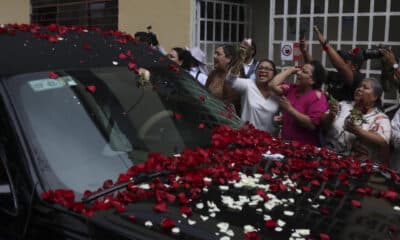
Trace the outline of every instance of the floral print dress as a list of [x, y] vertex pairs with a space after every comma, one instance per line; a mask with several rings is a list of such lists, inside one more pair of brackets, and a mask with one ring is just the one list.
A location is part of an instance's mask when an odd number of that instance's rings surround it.
[[[383, 149], [377, 146], [364, 141], [353, 134], [344, 130], [344, 124], [354, 106], [354, 102], [343, 101], [339, 103], [339, 111], [331, 127], [327, 132], [326, 137], [326, 147], [344, 156], [352, 155], [357, 158], [363, 160], [369, 159], [378, 162], [382, 162], [385, 157], [382, 157], [387, 153], [388, 149]], [[363, 121], [358, 123], [363, 130], [374, 132], [381, 136], [388, 144], [391, 136], [391, 130], [390, 121], [387, 115], [385, 114], [377, 108], [369, 113], [362, 115]]]

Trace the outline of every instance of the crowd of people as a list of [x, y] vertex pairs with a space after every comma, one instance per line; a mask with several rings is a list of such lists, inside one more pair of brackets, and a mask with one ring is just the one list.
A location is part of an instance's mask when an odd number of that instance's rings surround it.
[[[250, 39], [245, 39], [239, 44], [239, 48], [232, 45], [222, 44], [215, 49], [213, 69], [208, 73], [206, 62], [206, 56], [198, 47], [188, 48], [173, 47], [166, 55], [170, 59], [187, 71], [212, 94], [221, 100], [227, 105], [232, 105], [243, 122], [250, 122], [257, 128], [288, 141], [296, 141], [300, 143], [326, 147], [344, 156], [353, 156], [362, 160], [367, 159], [384, 164], [393, 169], [400, 171], [400, 108], [391, 119], [383, 112], [381, 104], [381, 96], [388, 82], [396, 86], [400, 87], [400, 69], [395, 56], [391, 49], [387, 47], [378, 48], [376, 53], [382, 62], [382, 79], [366, 78], [360, 71], [363, 64], [368, 57], [363, 49], [355, 48], [348, 51], [340, 51], [332, 47], [318, 28], [314, 26], [314, 32], [329, 60], [337, 71], [327, 71], [319, 61], [313, 59], [308, 50], [308, 45], [306, 39], [300, 39], [300, 49], [302, 53], [304, 64], [287, 68], [278, 73], [274, 61], [270, 59], [256, 60], [256, 44]], [[289, 79], [295, 79], [294, 83], [290, 83]]]

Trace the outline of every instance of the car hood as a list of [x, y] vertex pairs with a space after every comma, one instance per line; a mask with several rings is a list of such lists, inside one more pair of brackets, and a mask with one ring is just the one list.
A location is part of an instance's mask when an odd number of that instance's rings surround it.
[[[182, 214], [180, 203], [169, 203], [166, 212], [157, 214], [154, 210], [155, 201], [143, 201], [133, 204], [129, 204], [123, 212], [109, 210], [96, 212], [91, 219], [91, 231], [96, 239], [102, 237], [106, 231], [108, 237], [115, 236], [124, 237], [128, 239], [255, 239], [251, 237], [252, 232], [256, 232], [260, 239], [288, 239], [296, 237], [306, 239], [311, 236], [317, 239], [360, 239], [366, 237], [373, 239], [396, 239], [400, 236], [397, 229], [400, 224], [400, 212], [393, 210], [393, 204], [386, 199], [358, 192], [349, 193], [344, 196], [327, 198], [319, 189], [306, 194], [300, 194], [295, 191], [277, 195], [276, 201], [282, 201], [271, 210], [267, 203], [273, 201], [273, 197], [269, 194], [270, 200], [260, 200], [256, 205], [251, 199], [259, 199], [255, 189], [248, 188], [242, 189], [231, 186], [232, 189], [221, 191], [220, 186], [210, 186], [200, 199], [192, 201], [189, 205], [193, 210], [191, 214]], [[383, 178], [369, 179], [367, 184], [374, 191], [387, 191], [386, 186], [380, 182]], [[246, 202], [241, 210], [231, 208], [225, 199], [229, 196], [238, 201]], [[357, 199], [363, 207], [354, 206], [350, 199]]]

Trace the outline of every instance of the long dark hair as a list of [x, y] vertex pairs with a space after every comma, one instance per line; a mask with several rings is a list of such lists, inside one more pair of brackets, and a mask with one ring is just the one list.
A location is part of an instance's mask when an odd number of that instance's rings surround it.
[[179, 47], [174, 47], [173, 50], [177, 52], [178, 59], [181, 61], [182, 61], [182, 63], [181, 67], [186, 70], [190, 70], [191, 64], [191, 55], [189, 51]]

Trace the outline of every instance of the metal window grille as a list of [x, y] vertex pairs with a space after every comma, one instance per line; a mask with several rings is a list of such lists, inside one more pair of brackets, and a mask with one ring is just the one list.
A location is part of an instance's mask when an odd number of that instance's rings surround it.
[[[364, 49], [373, 48], [380, 44], [389, 45], [395, 53], [400, 54], [400, 32], [395, 28], [400, 19], [400, 1], [396, 0], [287, 0], [271, 0], [270, 5], [269, 54], [269, 58], [274, 59], [277, 63], [280, 58], [280, 43], [283, 41], [297, 41], [303, 33], [309, 43], [309, 51], [313, 58], [320, 60], [329, 71], [334, 69], [324, 51], [322, 51], [320, 45], [313, 32], [313, 26], [317, 25], [330, 42], [335, 48], [345, 51], [355, 47], [360, 47]], [[361, 71], [368, 77], [380, 78], [381, 70], [381, 64], [379, 60], [368, 60]], [[391, 91], [385, 92], [382, 101], [385, 107], [385, 111], [389, 111], [395, 109], [399, 104], [398, 92], [395, 88]], [[287, 64], [282, 61], [282, 65]]]
[[200, 47], [206, 54], [207, 58], [207, 65], [213, 65], [213, 55], [216, 47], [221, 44], [236, 44], [241, 41], [245, 37], [249, 37], [250, 31], [251, 8], [246, 4], [244, 0], [196, 0], [196, 15], [195, 26], [196, 32], [194, 38], [195, 39], [194, 43]]
[[111, 29], [115, 30], [118, 29], [118, 0], [77, 0], [73, 1], [57, 0], [31, 0], [32, 11], [31, 14], [31, 22], [46, 25], [52, 23], [63, 25], [75, 25], [93, 27], [99, 27], [105, 30]]

